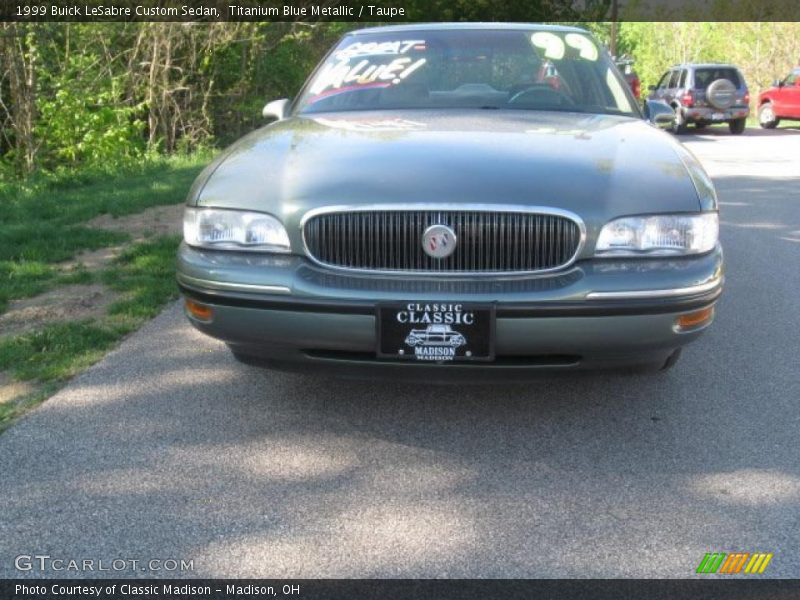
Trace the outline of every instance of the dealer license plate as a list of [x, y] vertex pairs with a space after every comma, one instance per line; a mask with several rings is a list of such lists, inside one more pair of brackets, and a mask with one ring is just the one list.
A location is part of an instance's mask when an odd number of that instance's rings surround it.
[[378, 357], [423, 362], [444, 363], [460, 361], [492, 361], [494, 357], [495, 311], [493, 305], [477, 305], [454, 302], [410, 302], [383, 304], [377, 308], [377, 353]]

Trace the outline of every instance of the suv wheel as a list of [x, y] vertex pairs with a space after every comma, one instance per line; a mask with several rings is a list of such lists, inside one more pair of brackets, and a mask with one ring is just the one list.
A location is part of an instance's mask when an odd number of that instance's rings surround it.
[[729, 128], [731, 133], [736, 135], [741, 134], [745, 131], [746, 123], [746, 118], [741, 118], [739, 119], [734, 119], [729, 122]]
[[774, 129], [780, 123], [779, 119], [775, 117], [774, 111], [771, 103], [767, 102], [760, 107], [758, 111], [759, 123], [762, 128], [769, 129]]
[[675, 117], [671, 128], [671, 132], [677, 135], [681, 135], [686, 133], [688, 128], [685, 118], [682, 111], [680, 107], [674, 107]]

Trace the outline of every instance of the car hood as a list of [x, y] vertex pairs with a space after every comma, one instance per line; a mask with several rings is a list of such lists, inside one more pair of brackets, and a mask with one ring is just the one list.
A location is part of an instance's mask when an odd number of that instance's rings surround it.
[[387, 203], [435, 203], [516, 204], [553, 207], [574, 212], [583, 219], [591, 236], [610, 219], [622, 215], [701, 210], [701, 202], [685, 161], [692, 156], [669, 135], [638, 119], [614, 116], [520, 111], [459, 111], [392, 111], [324, 114], [291, 118], [254, 131], [230, 147], [200, 175], [189, 197], [189, 204], [256, 210], [272, 213], [283, 220], [293, 239], [299, 235], [300, 220], [308, 210], [324, 206]]

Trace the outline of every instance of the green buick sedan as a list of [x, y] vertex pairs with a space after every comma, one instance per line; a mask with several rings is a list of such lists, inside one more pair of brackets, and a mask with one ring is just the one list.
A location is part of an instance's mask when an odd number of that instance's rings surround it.
[[671, 126], [672, 109], [651, 100], [641, 110], [603, 46], [580, 28], [522, 24], [415, 24], [365, 29], [347, 34], [325, 57], [294, 100], [269, 102], [263, 113], [274, 121], [227, 148], [199, 175], [188, 196], [177, 274], [188, 318], [198, 330], [224, 341], [242, 362], [355, 377], [418, 378], [422, 381], [528, 377], [541, 371], [622, 367], [656, 371], [673, 367], [684, 345], [696, 339], [711, 324], [723, 284], [723, 255], [718, 239], [718, 207], [714, 187], [695, 157], [661, 128]]

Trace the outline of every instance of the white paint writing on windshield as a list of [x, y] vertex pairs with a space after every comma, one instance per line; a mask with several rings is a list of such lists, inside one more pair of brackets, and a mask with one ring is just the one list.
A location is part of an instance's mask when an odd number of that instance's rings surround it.
[[426, 59], [422, 58], [415, 61], [410, 57], [394, 58], [390, 63], [376, 64], [367, 59], [363, 59], [354, 65], [347, 59], [326, 67], [318, 76], [309, 90], [315, 96], [332, 91], [340, 91], [351, 88], [372, 87], [385, 87], [398, 84], [426, 63]]
[[419, 51], [423, 51], [427, 48], [425, 40], [404, 40], [402, 41], [374, 42], [356, 42], [335, 53], [336, 59], [341, 60], [348, 59], [353, 57], [362, 56], [389, 55], [402, 55], [412, 50]]

